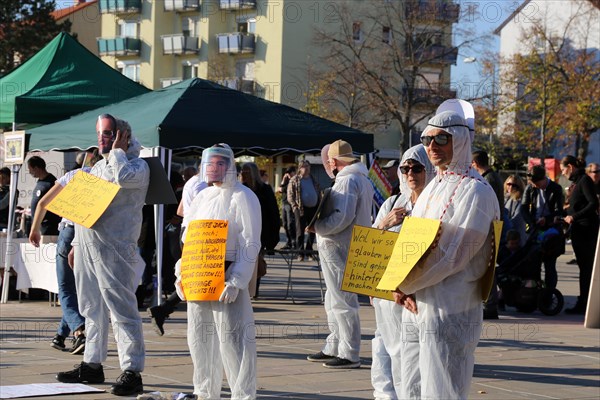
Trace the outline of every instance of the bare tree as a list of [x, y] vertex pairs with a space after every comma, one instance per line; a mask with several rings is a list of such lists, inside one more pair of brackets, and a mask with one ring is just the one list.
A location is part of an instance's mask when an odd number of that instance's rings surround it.
[[338, 24], [331, 24], [340, 29], [334, 30], [326, 26], [315, 33], [315, 44], [324, 48], [323, 64], [328, 67], [321, 73], [331, 78], [328, 102], [335, 105], [345, 116], [347, 124], [355, 127], [375, 129], [392, 125], [400, 130], [400, 148], [408, 148], [410, 132], [422, 121], [429, 117], [439, 104], [446, 99], [455, 97], [455, 92], [450, 90], [450, 65], [456, 62], [458, 47], [452, 45], [452, 23], [459, 19], [459, 6], [449, 1], [430, 1], [407, 0], [390, 2], [347, 2], [336, 8]]
[[[528, 52], [503, 59], [503, 78], [502, 111], [515, 117], [503, 125], [504, 133], [513, 133], [520, 142], [528, 144], [529, 148], [544, 157], [548, 150], [548, 144], [557, 139], [574, 139], [577, 156], [586, 157], [590, 134], [600, 127], [600, 56], [597, 49], [579, 45], [588, 42], [587, 38], [593, 31], [595, 14], [588, 7], [597, 7], [585, 2], [580, 2], [580, 6], [566, 21], [560, 32], [548, 28], [548, 21], [545, 15], [536, 20], [531, 20], [527, 28], [522, 31], [521, 41]], [[574, 34], [579, 43], [573, 43]]]

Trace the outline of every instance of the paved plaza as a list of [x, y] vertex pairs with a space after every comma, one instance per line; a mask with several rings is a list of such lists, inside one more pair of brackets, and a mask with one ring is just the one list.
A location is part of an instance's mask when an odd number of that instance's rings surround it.
[[[373, 399], [370, 382], [371, 341], [375, 328], [374, 314], [366, 298], [361, 298], [362, 367], [354, 370], [330, 370], [306, 360], [306, 355], [319, 351], [327, 334], [326, 319], [320, 300], [319, 274], [314, 262], [303, 262], [293, 266], [294, 303], [289, 295], [285, 298], [288, 272], [287, 265], [278, 255], [269, 259], [269, 272], [262, 280], [260, 298], [253, 302], [257, 327], [258, 371], [258, 398], [339, 400], [348, 399]], [[562, 313], [551, 318], [538, 312], [524, 314], [510, 308], [498, 321], [485, 321], [482, 337], [477, 351], [474, 376], [469, 398], [477, 399], [600, 399], [600, 331], [583, 328], [583, 316], [572, 316]], [[56, 372], [70, 369], [81, 361], [81, 357], [53, 349], [49, 343], [54, 334], [60, 315], [60, 307], [51, 307], [44, 301], [13, 301], [0, 306], [0, 386], [36, 383], [53, 383]], [[186, 340], [186, 322], [185, 303], [165, 323], [165, 334], [162, 338], [154, 332], [144, 311], [144, 335], [146, 343], [146, 368], [143, 374], [145, 392], [192, 392], [192, 368]], [[578, 289], [578, 266], [565, 264], [573, 257], [568, 246], [568, 252], [559, 258], [559, 288], [565, 296], [565, 308], [574, 305]], [[108, 358], [104, 364], [106, 383], [92, 386], [108, 391], [120, 372], [114, 339], [111, 335]], [[49, 397], [55, 399], [106, 399], [114, 397], [107, 392]], [[223, 398], [228, 398], [229, 393], [224, 382]]]

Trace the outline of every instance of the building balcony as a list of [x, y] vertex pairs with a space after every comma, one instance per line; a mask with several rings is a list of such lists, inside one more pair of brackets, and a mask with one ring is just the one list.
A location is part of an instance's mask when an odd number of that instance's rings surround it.
[[167, 11], [177, 11], [177, 12], [198, 10], [200, 7], [200, 0], [164, 0], [164, 10]]
[[163, 54], [173, 54], [177, 55], [188, 54], [194, 54], [198, 52], [198, 37], [186, 36], [182, 34], [176, 34], [174, 35], [163, 35], [161, 36], [163, 47]]
[[161, 84], [161, 88], [165, 88], [174, 84], [178, 83], [182, 81], [182, 78], [180, 77], [172, 77], [170, 78], [161, 78], [160, 81]]
[[[458, 55], [458, 48], [454, 47], [449, 47], [438, 45], [433, 45], [413, 50], [413, 55], [416, 62], [430, 64], [451, 64], [455, 66]], [[407, 48], [407, 55], [411, 54], [410, 53]]]
[[142, 0], [99, 0], [99, 7], [101, 13], [140, 13], [142, 6]]
[[217, 83], [228, 88], [238, 90], [244, 93], [254, 95], [256, 92], [256, 85], [254, 80], [242, 78], [227, 78], [216, 81]]
[[256, 9], [256, 0], [219, 0], [219, 6], [221, 10], [237, 10]]
[[141, 41], [139, 38], [121, 37], [116, 38], [109, 38], [111, 39], [101, 38], [97, 39], [99, 54], [103, 56], [109, 55], [114, 56], [118, 56], [139, 55], [141, 45]]
[[240, 54], [254, 53], [255, 49], [255, 35], [250, 33], [226, 33], [217, 35], [219, 53]]
[[450, 1], [438, 0], [422, 0], [414, 1], [415, 0], [406, 2], [405, 8], [406, 16], [414, 20], [447, 22], [448, 23], [457, 23], [460, 15], [460, 5]]
[[[417, 105], [437, 106], [447, 99], [451, 99], [456, 98], [456, 91], [449, 89], [437, 87], [435, 85], [431, 88], [414, 88], [412, 94], [412, 104]], [[409, 92], [407, 88], [403, 88], [403, 97], [404, 101], [408, 101]]]

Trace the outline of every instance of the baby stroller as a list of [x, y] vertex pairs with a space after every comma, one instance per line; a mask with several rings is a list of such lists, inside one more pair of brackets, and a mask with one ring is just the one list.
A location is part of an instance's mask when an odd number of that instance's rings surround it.
[[559, 245], [558, 240], [562, 240], [564, 245], [564, 239], [561, 234], [556, 237], [552, 233], [544, 237], [540, 237], [537, 232], [532, 232], [527, 242], [522, 248], [500, 260], [496, 271], [498, 285], [502, 291], [502, 295], [506, 305], [516, 307], [519, 311], [529, 313], [539, 309], [543, 314], [551, 316], [556, 315], [563, 309], [564, 299], [562, 293], [557, 289], [546, 288], [544, 282], [541, 278], [541, 266], [544, 255], [556, 251]]

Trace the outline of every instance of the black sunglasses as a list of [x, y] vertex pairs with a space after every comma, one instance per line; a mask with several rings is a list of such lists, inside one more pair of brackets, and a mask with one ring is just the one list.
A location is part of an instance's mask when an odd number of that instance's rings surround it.
[[401, 173], [405, 175], [409, 173], [408, 172], [412, 170], [413, 173], [420, 173], [424, 171], [425, 169], [425, 167], [421, 165], [414, 165], [410, 166], [400, 166], [399, 168]]
[[435, 136], [423, 136], [419, 139], [421, 139], [421, 143], [426, 147], [428, 147], [431, 143], [433, 141], [438, 145], [443, 146], [447, 144], [448, 144], [450, 136], [452, 135], [445, 133], [441, 133]]

